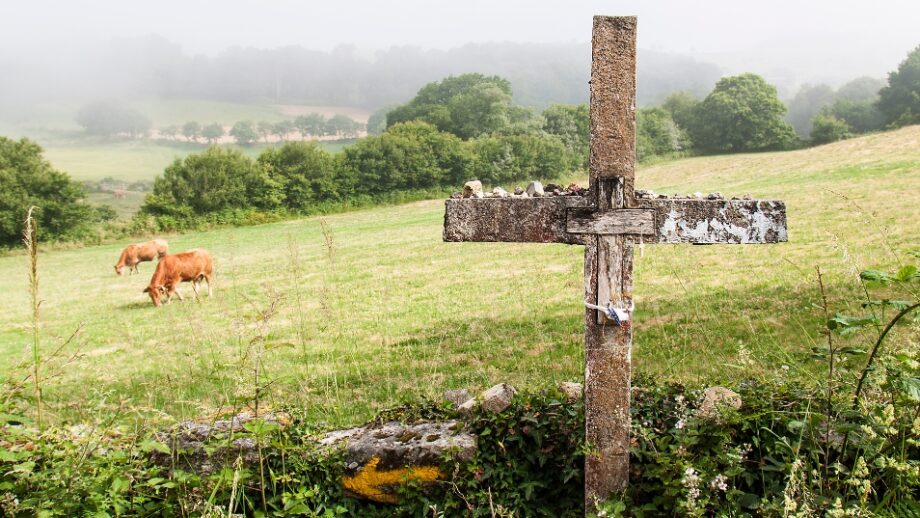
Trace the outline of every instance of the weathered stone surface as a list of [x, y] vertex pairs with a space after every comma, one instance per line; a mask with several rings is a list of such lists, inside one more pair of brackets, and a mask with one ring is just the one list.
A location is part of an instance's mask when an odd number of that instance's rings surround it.
[[422, 422], [411, 424], [392, 422], [377, 424], [329, 433], [319, 442], [324, 447], [343, 446], [346, 451], [346, 472], [342, 482], [345, 490], [354, 496], [384, 503], [397, 503], [400, 488], [408, 482], [418, 485], [430, 484], [442, 477], [441, 466], [448, 458], [460, 462], [467, 462], [476, 454], [476, 438], [464, 430], [462, 423], [455, 421], [441, 422]]
[[510, 196], [510, 194], [505, 190], [501, 187], [495, 187], [492, 192], [492, 194], [496, 197], [504, 198]]
[[476, 196], [477, 193], [481, 195], [482, 193], [482, 183], [477, 180], [465, 182], [463, 189], [463, 198], [478, 197], [482, 196]]
[[458, 406], [457, 409], [460, 413], [460, 414], [465, 416], [471, 414], [478, 405], [478, 403], [475, 398], [471, 398]]
[[488, 412], [499, 413], [503, 411], [509, 407], [517, 391], [514, 387], [508, 384], [502, 383], [494, 386], [482, 393], [481, 398], [481, 407]]
[[739, 394], [727, 388], [717, 386], [704, 389], [703, 399], [697, 410], [696, 415], [702, 418], [717, 418], [721, 408], [731, 408], [737, 410], [741, 408], [742, 404], [742, 400]]
[[545, 195], [545, 192], [542, 184], [538, 181], [533, 181], [526, 187], [526, 193], [531, 197], [541, 197]]
[[513, 192], [513, 194], [518, 195], [520, 195], [525, 193], [525, 190], [521, 187], [516, 187]]
[[627, 200], [633, 199], [636, 139], [636, 29], [637, 21], [635, 17], [615, 17], [595, 16], [593, 22], [592, 45], [592, 64], [590, 90], [590, 171], [593, 178], [608, 178], [619, 176], [626, 178], [624, 189]]
[[573, 402], [582, 398], [583, 394], [583, 386], [581, 383], [569, 382], [560, 382], [558, 388], [566, 397], [569, 402]]
[[457, 389], [453, 390], [449, 390], [444, 392], [443, 396], [444, 400], [452, 403], [454, 407], [458, 407], [462, 404], [472, 399], [472, 395], [465, 389]]
[[785, 203], [775, 200], [716, 200], [672, 199], [663, 200], [637, 200], [638, 207], [655, 209], [656, 213], [656, 233], [654, 240], [661, 243], [695, 243], [699, 244], [720, 243], [725, 244], [734, 243], [747, 244], [784, 242], [788, 240]]
[[566, 208], [587, 206], [589, 200], [580, 196], [558, 196], [537, 198], [494, 198], [478, 200], [474, 199], [450, 199], [445, 201], [445, 224], [443, 236], [444, 240], [450, 242], [473, 241], [504, 242], [531, 242], [585, 244], [585, 236], [567, 234], [566, 229]]
[[[155, 438], [167, 445], [171, 453], [155, 451], [152, 455], [154, 462], [166, 466], [173, 466], [173, 456], [176, 462], [175, 467], [200, 474], [210, 474], [234, 463], [239, 456], [246, 465], [258, 464], [259, 459], [258, 444], [253, 438], [247, 437], [236, 438], [228, 441], [233, 435], [243, 433], [245, 424], [255, 419], [259, 419], [285, 427], [291, 423], [287, 414], [279, 413], [262, 414], [258, 418], [249, 413], [245, 412], [229, 419], [206, 422], [187, 421], [179, 424], [173, 430], [157, 433]], [[210, 444], [210, 450], [205, 446]]]

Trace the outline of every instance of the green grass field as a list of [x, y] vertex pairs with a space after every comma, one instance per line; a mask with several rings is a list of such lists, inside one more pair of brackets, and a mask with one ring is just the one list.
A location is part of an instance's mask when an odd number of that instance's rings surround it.
[[[60, 141], [45, 145], [45, 156], [57, 169], [67, 172], [74, 180], [97, 180], [108, 177], [126, 181], [146, 180], [151, 181], [177, 158], [182, 158], [189, 154], [202, 152], [206, 149], [205, 145], [180, 142], [124, 141], [109, 141], [93, 139], [79, 139], [81, 140]], [[267, 146], [262, 144], [245, 147], [229, 146], [240, 150], [248, 156], [254, 158]], [[349, 142], [320, 142], [319, 145], [331, 152], [339, 152]]]
[[[80, 334], [48, 368], [45, 396], [52, 417], [65, 420], [106, 417], [167, 419], [211, 414], [252, 403], [258, 386], [261, 405], [302, 407], [317, 424], [343, 425], [365, 420], [379, 410], [418, 396], [436, 397], [447, 388], [481, 389], [503, 380], [519, 387], [538, 388], [582, 377], [582, 248], [562, 245], [442, 243], [443, 202], [437, 200], [330, 216], [323, 220], [312, 218], [261, 226], [168, 236], [173, 251], [204, 246], [216, 257], [215, 297], [154, 308], [142, 291], [155, 266], [142, 263], [140, 276], [115, 278], [112, 267], [123, 244], [41, 253], [42, 351], [48, 355], [77, 328]], [[735, 382], [753, 376], [811, 377], [821, 368], [803, 355], [821, 340], [815, 267], [824, 270], [833, 308], [858, 312], [858, 271], [867, 267], [891, 268], [912, 259], [903, 252], [920, 248], [920, 125], [901, 130], [795, 152], [692, 158], [640, 169], [638, 187], [669, 193], [720, 191], [728, 195], [746, 193], [787, 200], [790, 243], [766, 246], [644, 246], [636, 253], [636, 334], [633, 358], [635, 372], [694, 384]], [[22, 379], [29, 354], [30, 322], [25, 255], [0, 256], [0, 364], [6, 376]]]

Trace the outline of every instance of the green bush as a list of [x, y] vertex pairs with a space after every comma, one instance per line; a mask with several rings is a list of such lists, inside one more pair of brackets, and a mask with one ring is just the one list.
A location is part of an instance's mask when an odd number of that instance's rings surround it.
[[304, 211], [319, 203], [340, 201], [342, 196], [334, 158], [315, 143], [295, 142], [286, 144], [279, 148], [268, 148], [259, 155], [257, 162], [279, 186], [284, 195], [283, 206], [294, 211]]
[[279, 185], [269, 174], [239, 151], [210, 147], [203, 153], [190, 155], [182, 159], [177, 159], [155, 180], [152, 193], [147, 196], [141, 213], [155, 215], [164, 222], [164, 217], [173, 218], [177, 221], [189, 221], [201, 216], [228, 211], [251, 208], [269, 211], [280, 207], [284, 196]]
[[559, 178], [567, 169], [572, 160], [560, 138], [544, 133], [532, 133], [515, 135], [496, 135], [477, 139], [471, 142], [474, 156], [469, 178], [476, 178], [494, 185], [515, 181], [523, 181], [546, 178], [550, 179]]
[[812, 128], [810, 136], [812, 143], [819, 145], [846, 139], [851, 137], [850, 128], [846, 121], [837, 118], [832, 115], [818, 114], [814, 119], [812, 123]]

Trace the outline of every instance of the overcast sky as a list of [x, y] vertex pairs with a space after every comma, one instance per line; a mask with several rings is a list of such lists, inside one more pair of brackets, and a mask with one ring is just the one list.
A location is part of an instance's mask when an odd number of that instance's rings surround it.
[[400, 44], [445, 49], [471, 42], [509, 41], [528, 42], [589, 41], [592, 14], [634, 14], [639, 16], [639, 47], [682, 53], [713, 61], [731, 73], [755, 61], [763, 68], [783, 68], [786, 62], [800, 73], [811, 66], [828, 68], [839, 67], [879, 76], [895, 67], [920, 40], [920, 0], [865, 1], [845, 0], [776, 0], [753, 2], [736, 0], [554, 1], [532, 0], [299, 0], [57, 0], [1, 0], [0, 41], [4, 52], [53, 48], [75, 38], [89, 41], [156, 34], [181, 45], [187, 52], [213, 54], [233, 45], [269, 48], [294, 44], [321, 51], [345, 44], [367, 52]]

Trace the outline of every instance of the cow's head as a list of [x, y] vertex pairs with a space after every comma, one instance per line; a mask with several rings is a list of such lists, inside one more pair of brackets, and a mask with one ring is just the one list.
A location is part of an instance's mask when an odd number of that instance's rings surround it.
[[155, 307], [159, 307], [161, 305], [160, 298], [161, 296], [166, 294], [167, 291], [165, 286], [149, 286], [143, 290], [143, 293], [147, 293], [150, 297]]
[[123, 274], [124, 269], [124, 265], [116, 265], [114, 266], [115, 272], [118, 276], [122, 276]]

